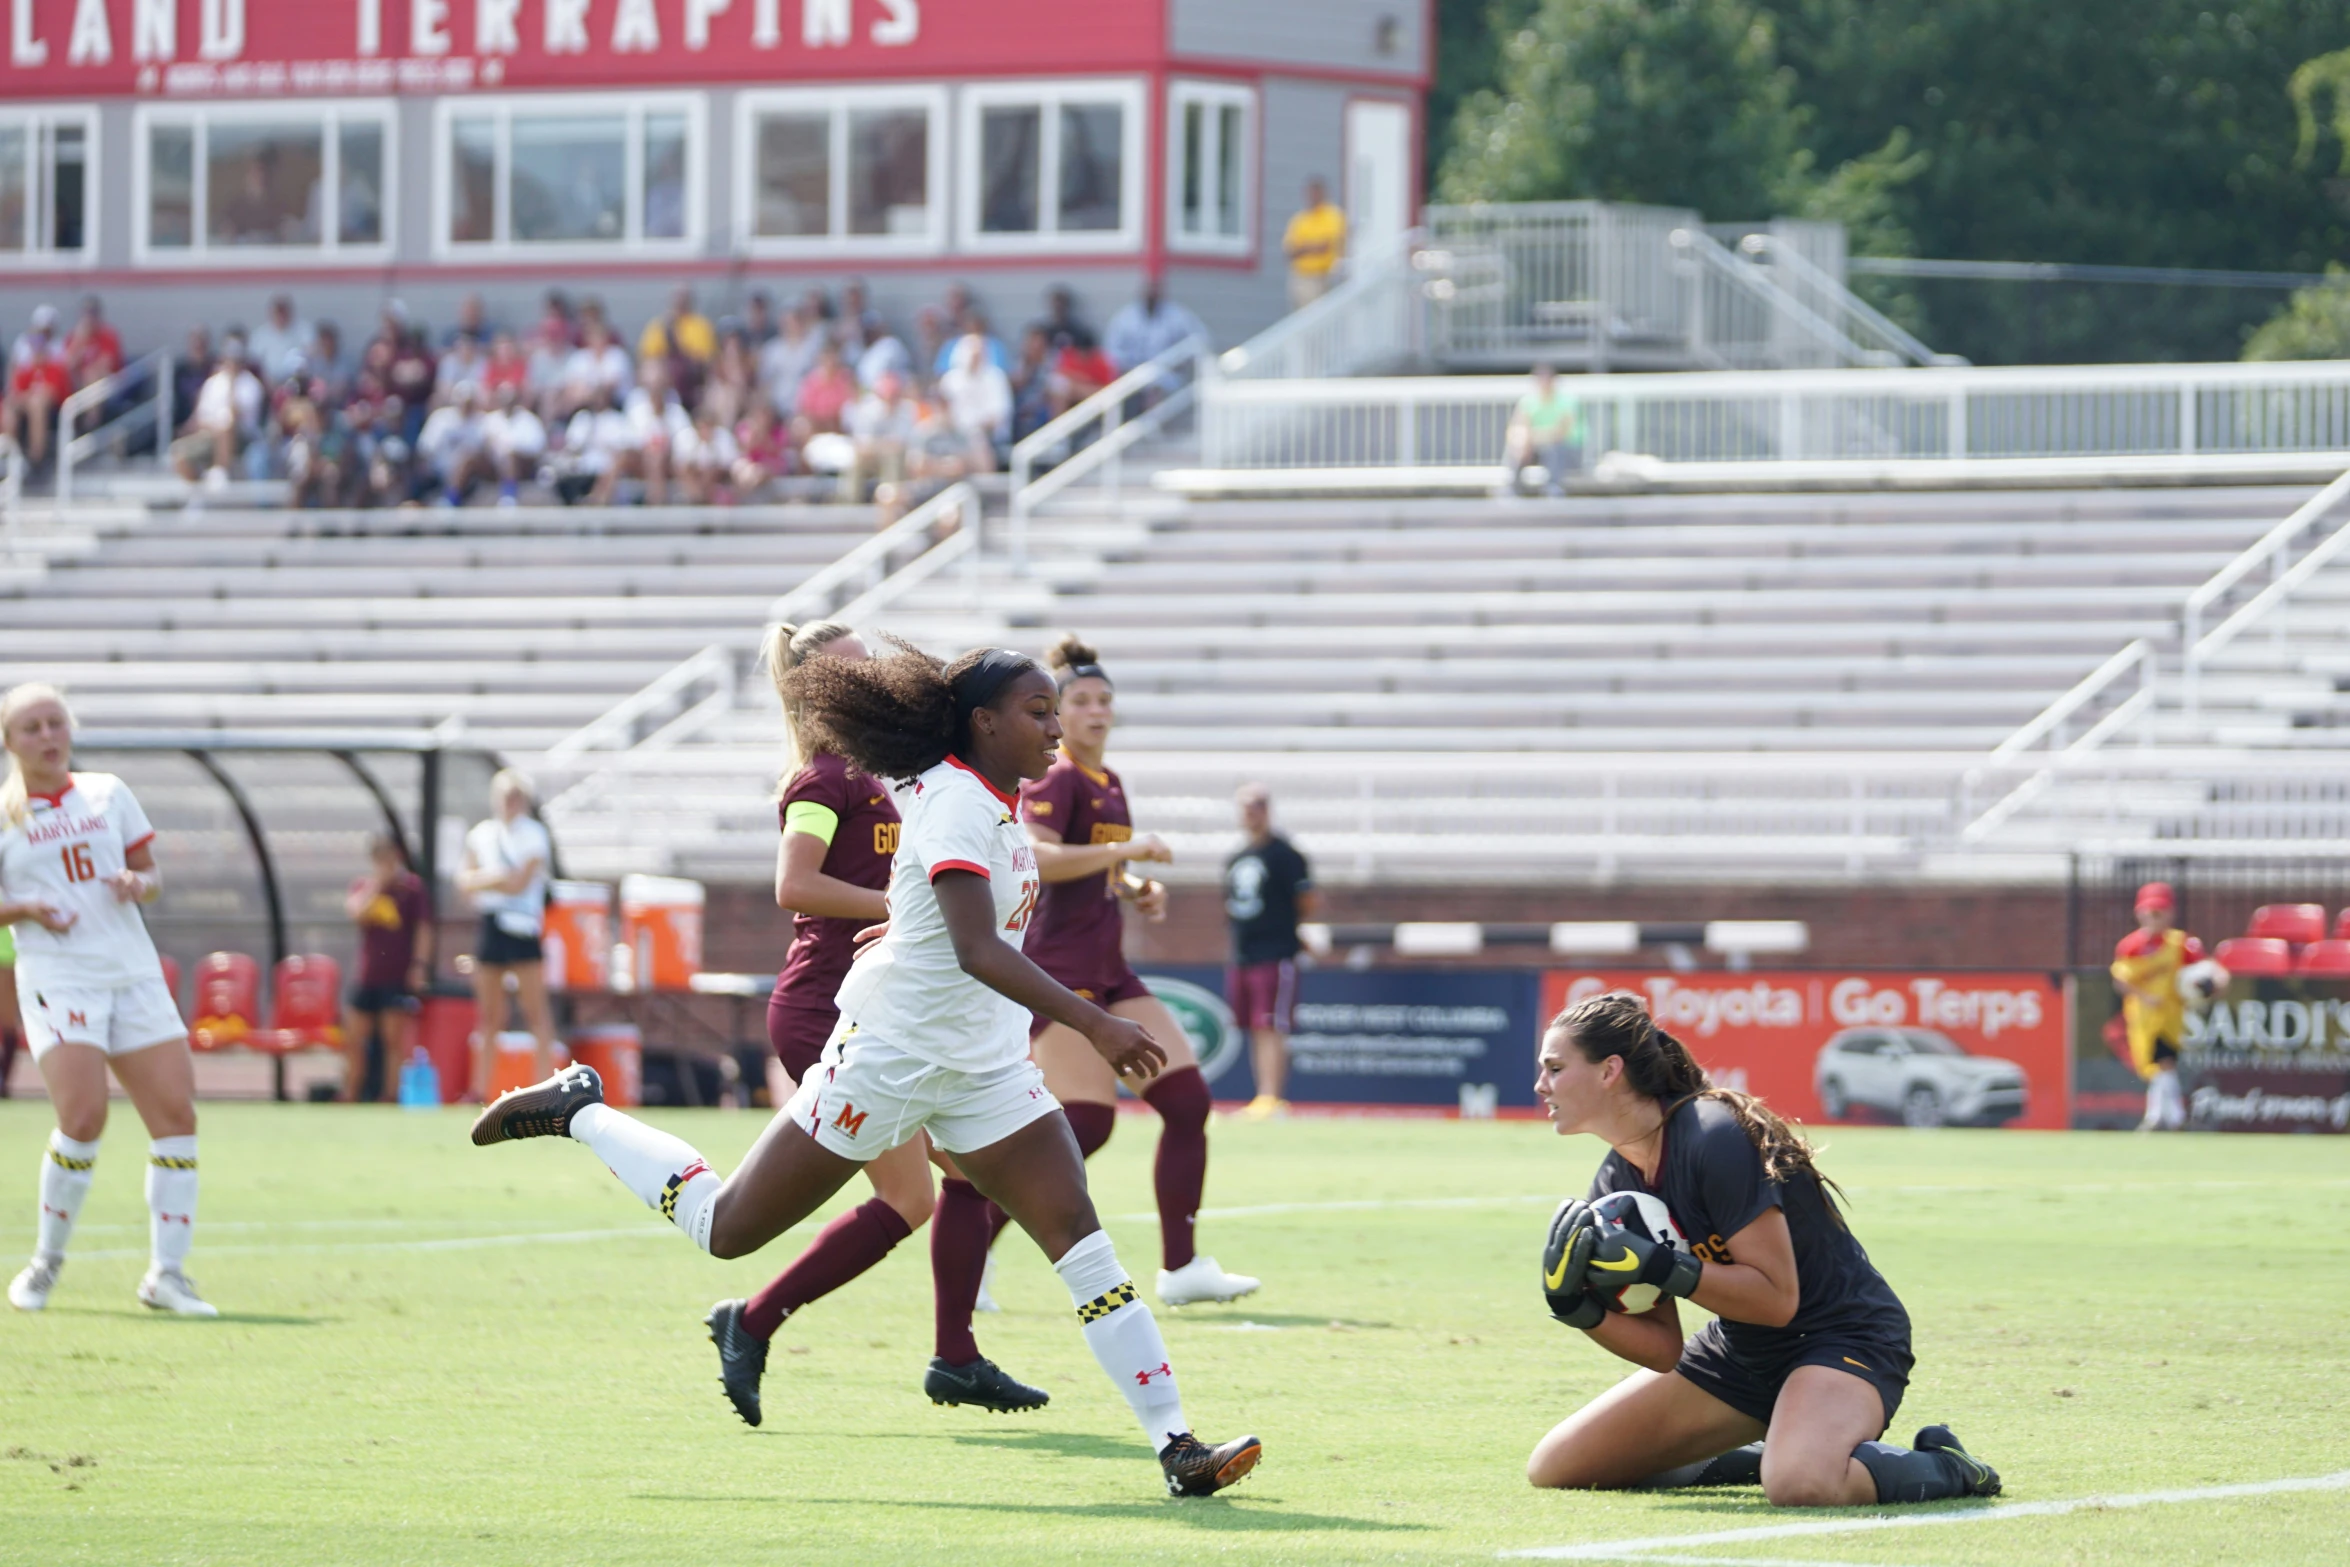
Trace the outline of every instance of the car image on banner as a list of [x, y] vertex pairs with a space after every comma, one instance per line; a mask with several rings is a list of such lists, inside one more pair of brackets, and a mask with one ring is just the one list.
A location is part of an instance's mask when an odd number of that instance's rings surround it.
[[2062, 978], [2038, 972], [1890, 971], [1663, 972], [1613, 969], [1567, 969], [1545, 974], [1542, 1011], [1546, 1018], [1590, 995], [1621, 989], [1640, 995], [1660, 1024], [1689, 1047], [1715, 1083], [1756, 1094], [1782, 1113], [1800, 1121], [2061, 1128], [2069, 1123], [2069, 1044]]
[[1841, 1030], [1818, 1054], [1814, 1086], [1823, 1114], [1830, 1120], [1851, 1120], [1853, 1109], [1871, 1110], [1894, 1116], [1907, 1126], [2000, 1125], [2023, 1116], [2028, 1102], [2028, 1080], [2022, 1067], [2007, 1059], [1969, 1054], [1947, 1035], [1931, 1028], [1865, 1028]]

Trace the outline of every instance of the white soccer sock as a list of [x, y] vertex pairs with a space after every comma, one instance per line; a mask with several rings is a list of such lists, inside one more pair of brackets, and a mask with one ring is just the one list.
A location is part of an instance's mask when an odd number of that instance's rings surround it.
[[714, 1198], [723, 1182], [689, 1144], [598, 1102], [581, 1108], [570, 1121], [569, 1136], [589, 1146], [608, 1168], [649, 1207], [661, 1213], [705, 1251], [709, 1250]]
[[1189, 1432], [1165, 1345], [1151, 1313], [1117, 1259], [1107, 1232], [1097, 1231], [1071, 1248], [1055, 1265], [1074, 1301], [1085, 1339], [1104, 1370], [1118, 1386], [1156, 1449], [1163, 1451], [1173, 1437]]
[[189, 1135], [152, 1140], [144, 1187], [151, 1217], [151, 1266], [154, 1271], [178, 1271], [192, 1246], [198, 1191], [197, 1136]]
[[53, 1128], [43, 1158], [39, 1185], [40, 1201], [35, 1257], [52, 1261], [63, 1258], [78, 1213], [91, 1186], [99, 1141], [76, 1141]]

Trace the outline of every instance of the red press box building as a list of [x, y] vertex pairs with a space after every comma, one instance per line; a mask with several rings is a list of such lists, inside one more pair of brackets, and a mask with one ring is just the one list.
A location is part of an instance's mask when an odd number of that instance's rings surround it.
[[693, 282], [707, 311], [725, 311], [753, 287], [783, 296], [861, 276], [893, 323], [958, 279], [973, 287], [1001, 333], [1034, 313], [1048, 283], [1070, 282], [1097, 323], [1154, 272], [1226, 342], [1264, 325], [1283, 309], [1282, 227], [1309, 176], [1322, 175], [1352, 214], [1360, 248], [1406, 226], [1419, 201], [1420, 112], [1432, 47], [1425, 0], [3, 0], [9, 20], [0, 67], [0, 325], [13, 332], [31, 305], [97, 290], [133, 343], [175, 342], [190, 324], [256, 320], [268, 292], [291, 291], [302, 314], [363, 329], [389, 294], [442, 323], [465, 291], [483, 291], [499, 319], [527, 325], [545, 287], [602, 294], [623, 326], [648, 317], [676, 282]]

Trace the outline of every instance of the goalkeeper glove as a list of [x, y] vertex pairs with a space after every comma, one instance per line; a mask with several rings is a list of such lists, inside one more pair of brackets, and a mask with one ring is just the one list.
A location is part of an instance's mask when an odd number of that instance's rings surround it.
[[1613, 1297], [1634, 1284], [1646, 1284], [1669, 1296], [1688, 1297], [1698, 1285], [1702, 1276], [1702, 1264], [1697, 1258], [1669, 1244], [1660, 1243], [1633, 1231], [1603, 1225], [1596, 1233], [1596, 1244], [1585, 1264], [1585, 1283]]
[[1580, 1199], [1571, 1199], [1561, 1204], [1551, 1223], [1543, 1253], [1542, 1276], [1545, 1297], [1552, 1315], [1569, 1326], [1587, 1329], [1594, 1326], [1606, 1315], [1603, 1305], [1591, 1299], [1584, 1289], [1585, 1269], [1599, 1238], [1590, 1204]]

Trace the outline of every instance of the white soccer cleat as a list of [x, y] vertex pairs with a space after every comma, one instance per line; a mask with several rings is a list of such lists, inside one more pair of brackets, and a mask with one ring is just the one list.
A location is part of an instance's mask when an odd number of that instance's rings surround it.
[[1176, 1307], [1206, 1302], [1227, 1302], [1255, 1292], [1260, 1286], [1260, 1280], [1250, 1276], [1226, 1273], [1212, 1257], [1197, 1254], [1191, 1262], [1176, 1271], [1160, 1270], [1157, 1281], [1157, 1294], [1164, 1305]]
[[138, 1287], [137, 1296], [141, 1303], [152, 1309], [189, 1317], [213, 1318], [218, 1316], [218, 1309], [200, 1297], [192, 1281], [182, 1271], [172, 1269], [149, 1272]]
[[57, 1280], [64, 1259], [46, 1260], [36, 1258], [13, 1279], [8, 1289], [8, 1302], [17, 1309], [30, 1312], [44, 1309]]
[[975, 1312], [998, 1313], [1001, 1309], [992, 1296], [991, 1285], [996, 1269], [996, 1259], [992, 1249], [987, 1254], [982, 1279], [974, 1306]]

